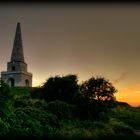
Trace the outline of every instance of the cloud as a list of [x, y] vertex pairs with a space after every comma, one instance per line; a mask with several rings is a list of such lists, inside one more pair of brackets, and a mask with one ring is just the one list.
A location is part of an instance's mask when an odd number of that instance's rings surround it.
[[117, 84], [121, 81], [125, 79], [126, 79], [126, 78], [128, 74], [129, 73], [125, 72], [121, 74], [120, 77], [112, 82], [113, 84]]

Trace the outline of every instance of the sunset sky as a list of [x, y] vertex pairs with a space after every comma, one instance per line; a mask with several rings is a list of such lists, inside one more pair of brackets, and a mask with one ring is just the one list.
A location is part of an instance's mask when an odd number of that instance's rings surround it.
[[103, 3], [49, 3], [13, 3], [0, 3], [0, 71], [5, 71], [7, 68], [7, 63], [10, 59], [12, 50], [16, 27], [17, 22], [21, 22], [21, 27], [25, 60], [28, 65], [28, 71], [33, 73], [33, 86], [38, 86], [45, 82], [49, 77], [58, 75], [77, 74], [80, 83], [83, 81], [87, 80], [93, 76], [102, 76], [109, 80], [116, 87], [118, 91], [116, 94], [117, 100], [127, 102], [132, 105], [140, 105], [140, 3], [107, 4]]

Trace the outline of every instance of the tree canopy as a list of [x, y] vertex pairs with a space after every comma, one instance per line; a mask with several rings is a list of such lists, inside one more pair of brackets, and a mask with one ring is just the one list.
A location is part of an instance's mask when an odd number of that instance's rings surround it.
[[91, 100], [96, 100], [100, 101], [101, 99], [101, 101], [110, 100], [115, 100], [114, 92], [115, 93], [117, 91], [113, 85], [109, 81], [102, 77], [91, 77], [91, 78], [80, 85], [80, 92], [82, 96], [86, 99]]
[[43, 94], [45, 99], [48, 101], [59, 100], [68, 102], [72, 102], [72, 100], [77, 92], [78, 92], [77, 76], [75, 75], [68, 75], [64, 76], [60, 77], [61, 76], [50, 77], [42, 87]]

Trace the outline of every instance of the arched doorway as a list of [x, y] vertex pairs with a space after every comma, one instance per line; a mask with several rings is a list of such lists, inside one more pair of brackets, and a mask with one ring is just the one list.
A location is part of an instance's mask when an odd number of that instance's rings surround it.
[[28, 87], [29, 87], [29, 80], [27, 78], [25, 81], [25, 86]]
[[15, 79], [11, 78], [9, 78], [8, 81], [8, 83], [10, 87], [14, 87], [15, 85]]

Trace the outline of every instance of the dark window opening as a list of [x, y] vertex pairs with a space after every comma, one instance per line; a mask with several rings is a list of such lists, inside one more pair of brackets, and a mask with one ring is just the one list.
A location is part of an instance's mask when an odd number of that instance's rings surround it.
[[15, 71], [15, 66], [12, 66], [12, 71]]
[[10, 87], [14, 87], [15, 85], [15, 80], [12, 78], [11, 77], [8, 81]]
[[29, 87], [29, 80], [27, 78], [25, 81], [25, 86], [28, 87]]

